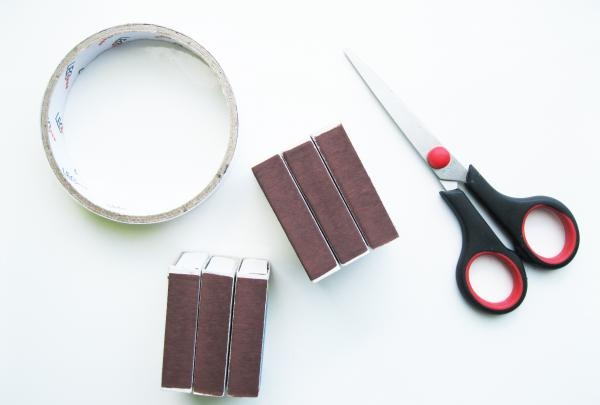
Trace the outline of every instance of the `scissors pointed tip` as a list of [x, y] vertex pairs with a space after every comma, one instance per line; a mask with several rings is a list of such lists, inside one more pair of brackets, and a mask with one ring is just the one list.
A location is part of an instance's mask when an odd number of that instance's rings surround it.
[[349, 49], [345, 48], [343, 51], [346, 58], [352, 65], [355, 65], [355, 62], [357, 59], [353, 52]]

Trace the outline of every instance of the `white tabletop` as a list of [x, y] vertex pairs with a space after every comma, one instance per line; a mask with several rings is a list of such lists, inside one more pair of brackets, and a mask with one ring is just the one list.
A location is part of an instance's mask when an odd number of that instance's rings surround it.
[[[598, 368], [600, 361], [600, 273], [596, 250], [600, 244], [598, 202], [600, 111], [600, 4], [591, 1], [551, 2], [517, 1], [492, 3], [476, 1], [365, 2], [361, 7], [342, 2], [303, 1], [290, 5], [249, 2], [115, 1], [87, 3], [58, 0], [50, 2], [6, 2], [0, 8], [0, 33], [3, 38], [0, 83], [2, 195], [0, 245], [0, 402], [8, 404], [142, 404], [243, 403], [244, 399], [213, 400], [160, 390], [167, 271], [181, 250], [197, 249], [218, 254], [269, 258], [272, 268], [261, 393], [259, 403], [264, 405], [397, 403], [414, 404], [599, 403]], [[215, 56], [228, 76], [237, 99], [240, 125], [239, 141], [232, 165], [217, 192], [197, 209], [169, 223], [147, 226], [122, 225], [98, 218], [75, 203], [60, 186], [44, 157], [39, 126], [40, 103], [48, 78], [65, 53], [85, 37], [107, 27], [128, 22], [146, 22], [167, 26], [194, 38]], [[439, 185], [342, 57], [347, 46], [373, 67], [464, 164], [472, 163], [498, 190], [516, 196], [547, 194], [564, 201], [578, 219], [582, 238], [578, 256], [565, 269], [550, 271], [527, 268], [529, 292], [521, 308], [498, 318], [471, 309], [457, 291], [454, 274], [461, 243], [459, 224], [438, 194]], [[251, 166], [341, 122], [345, 126], [400, 234], [400, 238], [317, 284], [310, 283], [250, 170]]]

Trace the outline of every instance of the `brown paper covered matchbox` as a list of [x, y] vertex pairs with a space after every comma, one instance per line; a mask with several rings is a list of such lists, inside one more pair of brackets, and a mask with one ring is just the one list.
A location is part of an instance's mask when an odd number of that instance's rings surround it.
[[164, 343], [162, 379], [162, 387], [165, 388], [191, 392], [192, 388], [198, 298], [199, 292], [201, 271], [209, 257], [206, 253], [192, 252], [184, 252], [170, 270], [168, 284], [167, 308]]
[[162, 388], [193, 393], [199, 395], [216, 396], [257, 397], [259, 392], [266, 315], [267, 287], [270, 271], [269, 261], [262, 259], [240, 259], [197, 252], [183, 252], [170, 270], [167, 303], [162, 378]]
[[219, 256], [213, 256], [201, 274], [201, 282], [198, 306], [198, 317], [196, 331], [196, 338], [193, 383], [193, 393], [198, 395], [223, 396], [226, 390], [226, 378], [229, 344], [230, 327], [233, 292], [235, 275], [239, 267], [239, 260], [234, 258]]
[[340, 268], [319, 227], [288, 170], [283, 160], [279, 155], [275, 155], [252, 169], [257, 180], [274, 212], [311, 281], [317, 281]]
[[284, 159], [288, 166], [291, 173], [318, 223], [336, 258], [342, 265], [367, 253], [368, 249], [344, 201], [313, 142], [308, 141], [283, 153]]
[[310, 280], [316, 282], [338, 270], [340, 265], [347, 265], [368, 252], [397, 238], [398, 234], [373, 184], [343, 127], [340, 125], [283, 153], [283, 157], [276, 155], [255, 166], [252, 170], [265, 196], [286, 234]]
[[268, 261], [261, 259], [244, 259], [237, 274], [235, 290], [231, 332], [230, 354], [227, 392], [229, 396], [244, 397], [257, 397], [259, 392], [264, 336], [268, 281], [270, 270]]
[[340, 125], [314, 138], [316, 144], [340, 190], [369, 247], [377, 248], [397, 238], [398, 234], [370, 178], [343, 127]]

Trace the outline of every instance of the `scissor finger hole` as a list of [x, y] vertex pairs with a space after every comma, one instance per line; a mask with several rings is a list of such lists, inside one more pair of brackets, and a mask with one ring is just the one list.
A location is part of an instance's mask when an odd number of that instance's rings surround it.
[[507, 256], [496, 252], [480, 252], [471, 258], [467, 265], [466, 274], [466, 280], [467, 286], [471, 294], [477, 302], [487, 308], [494, 310], [502, 310], [510, 308], [516, 304], [523, 293], [524, 285], [519, 269], [515, 263], [510, 260]]
[[576, 239], [576, 232], [575, 227], [571, 219], [565, 214], [545, 205], [540, 204], [529, 209], [525, 216], [523, 224], [523, 238], [526, 244], [533, 253], [541, 260], [546, 263], [553, 264], [557, 264], [567, 259], [572, 253], [575, 247]]

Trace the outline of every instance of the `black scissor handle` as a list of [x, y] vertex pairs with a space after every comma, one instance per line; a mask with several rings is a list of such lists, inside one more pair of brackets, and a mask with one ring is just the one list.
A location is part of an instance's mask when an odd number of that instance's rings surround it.
[[[456, 270], [456, 280], [460, 291], [464, 298], [473, 305], [491, 313], [500, 314], [510, 312], [519, 306], [525, 297], [527, 286], [527, 280], [523, 264], [519, 257], [502, 243], [469, 200], [463, 191], [457, 189], [449, 191], [440, 192], [441, 196], [450, 207], [459, 221], [462, 232], [462, 247]], [[470, 281], [470, 274], [471, 266], [477, 258], [485, 255], [491, 256], [503, 263], [510, 272], [513, 283], [512, 291], [507, 298], [499, 302], [488, 301], [476, 293]]]
[[[577, 252], [579, 244], [579, 232], [577, 222], [568, 208], [559, 201], [553, 198], [544, 196], [537, 196], [525, 198], [515, 198], [504, 195], [495, 190], [474, 167], [470, 165], [467, 176], [466, 186], [486, 208], [494, 218], [505, 230], [511, 237], [515, 245], [515, 250], [524, 260], [545, 268], [556, 268], [563, 267], [571, 261]], [[534, 251], [528, 242], [524, 230], [524, 226], [528, 215], [539, 209], [545, 209], [554, 213], [560, 220], [563, 226], [565, 235], [565, 242], [561, 251], [553, 257], [546, 257]]]

